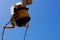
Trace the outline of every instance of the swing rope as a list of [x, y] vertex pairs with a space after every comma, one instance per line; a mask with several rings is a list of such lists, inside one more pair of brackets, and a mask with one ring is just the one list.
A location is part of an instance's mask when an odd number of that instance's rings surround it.
[[28, 28], [26, 28], [26, 29], [23, 40], [25, 40], [27, 34]]
[[[23, 40], [26, 40], [26, 37], [28, 29], [27, 27], [24, 34], [24, 36]], [[29, 28], [29, 24], [28, 22], [28, 26]]]
[[[5, 28], [3, 28], [2, 35], [2, 39], [0, 40], [3, 40]], [[4, 26], [4, 27], [8, 25], [10, 22], [10, 21]]]
[[[25, 31], [23, 40], [25, 40], [27, 34], [28, 28], [26, 28], [26, 31]], [[3, 28], [2, 35], [2, 39], [0, 40], [3, 40], [5, 29], [6, 28]], [[10, 21], [4, 26], [4, 27], [8, 25], [10, 22]]]

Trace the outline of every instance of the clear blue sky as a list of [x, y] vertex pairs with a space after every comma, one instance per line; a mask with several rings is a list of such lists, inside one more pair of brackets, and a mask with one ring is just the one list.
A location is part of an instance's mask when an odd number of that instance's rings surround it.
[[[28, 31], [28, 33], [26, 39], [27, 40], [60, 40], [60, 1], [58, 0], [33, 0], [33, 4], [28, 6], [30, 8], [29, 11], [30, 17], [31, 15], [30, 27]], [[11, 16], [12, 16], [10, 13], [10, 7], [15, 3], [21, 1], [19, 0], [0, 0], [0, 40], [1, 40], [1, 36], [3, 28], [4, 25], [9, 21]], [[24, 35], [25, 28], [20, 28], [16, 26], [14, 29], [6, 29], [5, 32], [4, 36], [4, 40], [22, 40]]]

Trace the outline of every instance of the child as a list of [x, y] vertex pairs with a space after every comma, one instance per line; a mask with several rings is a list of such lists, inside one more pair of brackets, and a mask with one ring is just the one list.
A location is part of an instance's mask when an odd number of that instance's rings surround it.
[[20, 27], [24, 26], [24, 27], [28, 28], [29, 26], [28, 22], [30, 21], [30, 17], [28, 13], [28, 8], [25, 6], [28, 4], [32, 4], [32, 0], [22, 0], [22, 2], [17, 2], [19, 3], [13, 4], [15, 5], [11, 7], [11, 12], [12, 16], [10, 21], [11, 21], [12, 26], [8, 27], [10, 26], [6, 26], [3, 28], [14, 28], [15, 26], [16, 25]]

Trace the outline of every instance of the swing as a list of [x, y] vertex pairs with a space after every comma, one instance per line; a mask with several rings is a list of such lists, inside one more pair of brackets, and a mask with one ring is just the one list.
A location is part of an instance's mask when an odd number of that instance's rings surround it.
[[[0, 40], [4, 40], [3, 39], [5, 28], [11, 21], [11, 25], [12, 23], [14, 27], [14, 23], [15, 24], [19, 27], [25, 26], [27, 23], [29, 27], [29, 23], [30, 19], [31, 19], [29, 14], [28, 13], [28, 9], [30, 8], [26, 8], [26, 5], [28, 4], [32, 4], [32, 0], [28, 0], [24, 1], [26, 0], [21, 0], [23, 1], [22, 4], [24, 6], [18, 5], [17, 8], [14, 8], [14, 14], [11, 18], [11, 19], [4, 27], [2, 33], [2, 39]], [[27, 32], [28, 28], [27, 26], [25, 33], [23, 40], [25, 40], [25, 39]], [[15, 28], [13, 27], [6, 27], [9, 28]], [[26, 4], [25, 5], [26, 2], [28, 3]]]

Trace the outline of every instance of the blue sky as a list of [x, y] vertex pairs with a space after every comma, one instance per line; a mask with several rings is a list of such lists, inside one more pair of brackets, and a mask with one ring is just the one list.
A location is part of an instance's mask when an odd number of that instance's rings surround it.
[[[33, 4], [28, 6], [30, 8], [29, 11], [30, 17], [31, 15], [30, 27], [28, 31], [28, 33], [26, 37], [26, 40], [60, 40], [60, 1], [58, 0], [33, 0]], [[1, 40], [1, 36], [3, 28], [4, 25], [9, 21], [11, 16], [12, 16], [10, 13], [10, 7], [15, 3], [19, 2], [21, 0], [1, 0], [0, 3], [0, 40]], [[14, 29], [6, 29], [5, 32], [4, 36], [4, 40], [22, 40], [24, 35], [25, 28], [21, 27], [23, 28], [20, 28], [16, 26]]]

